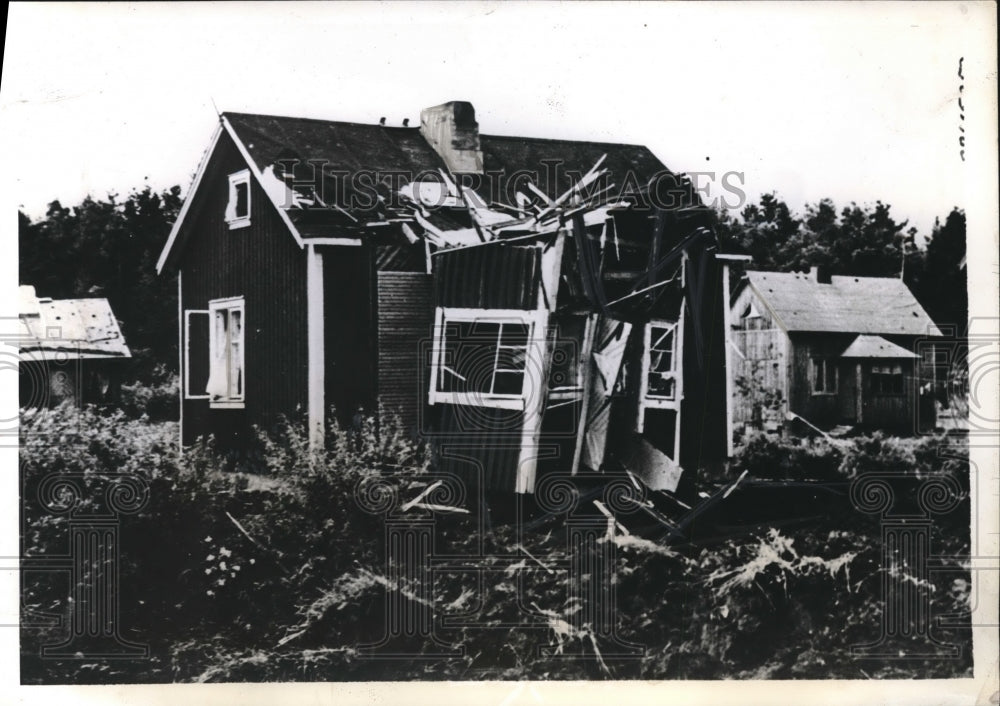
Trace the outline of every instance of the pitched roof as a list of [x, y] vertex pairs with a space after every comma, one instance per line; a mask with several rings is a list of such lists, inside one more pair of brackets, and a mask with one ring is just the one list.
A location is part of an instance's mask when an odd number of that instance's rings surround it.
[[22, 361], [36, 361], [62, 359], [127, 358], [131, 356], [109, 303], [106, 298], [69, 299], [55, 300], [37, 297], [33, 286], [21, 286], [19, 291], [22, 332], [19, 350]]
[[902, 347], [892, 343], [879, 336], [859, 334], [841, 355], [842, 358], [885, 358], [890, 359], [917, 358], [920, 357]]
[[830, 332], [884, 335], [943, 335], [901, 280], [892, 278], [833, 276], [829, 284], [819, 283], [808, 274], [775, 272], [747, 271], [746, 276], [749, 283], [778, 319], [780, 325], [788, 332]]
[[350, 171], [367, 170], [382, 172], [408, 172], [416, 174], [424, 170], [436, 170], [445, 166], [433, 149], [424, 139], [417, 128], [404, 128], [300, 118], [226, 112], [225, 115], [261, 172], [279, 159], [321, 160], [332, 168]]
[[[445, 163], [417, 127], [399, 127], [279, 116], [226, 112], [220, 117], [220, 126], [202, 162], [157, 263], [157, 272], [161, 272], [172, 256], [190, 205], [219, 136], [229, 134], [300, 247], [307, 238], [330, 236], [357, 238], [368, 227], [400, 219], [390, 206], [395, 199], [389, 192], [419, 178], [425, 180], [446, 169]], [[605, 180], [591, 185], [595, 192], [614, 184], [613, 196], [622, 196], [647, 187], [655, 176], [663, 179], [655, 183], [658, 197], [675, 198], [679, 188], [683, 199], [698, 199], [691, 185], [674, 176], [646, 147], [624, 144], [518, 137], [479, 135], [485, 173], [472, 185], [486, 204], [501, 200], [514, 207], [514, 189], [523, 190], [522, 175], [551, 200], [563, 194], [604, 156]], [[291, 168], [294, 181], [289, 183], [287, 169]], [[296, 207], [286, 208], [290, 196]], [[318, 186], [313, 194], [308, 184]]]
[[[226, 112], [225, 116], [261, 171], [281, 159], [322, 160], [332, 168], [349, 171], [370, 170], [383, 173], [400, 172], [415, 176], [427, 171], [434, 172], [445, 167], [444, 163], [416, 127], [397, 127], [299, 118]], [[636, 145], [481, 134], [480, 139], [485, 173], [512, 175], [520, 170], [527, 170], [539, 176], [532, 182], [553, 199], [572, 185], [567, 172], [586, 173], [602, 155], [607, 155], [603, 165], [611, 172], [611, 182], [621, 189], [631, 171], [632, 182], [643, 185], [655, 175], [668, 171], [647, 147]], [[547, 178], [555, 169], [556, 179]]]

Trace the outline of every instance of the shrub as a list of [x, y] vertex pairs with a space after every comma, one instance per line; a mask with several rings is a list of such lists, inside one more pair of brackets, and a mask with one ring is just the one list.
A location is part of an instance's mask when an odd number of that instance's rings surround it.
[[[384, 517], [362, 511], [356, 493], [359, 483], [376, 480], [401, 500], [413, 499], [435, 480], [427, 449], [409, 438], [393, 418], [355, 418], [348, 426], [331, 423], [323, 449], [311, 450], [302, 421], [286, 420], [268, 432], [258, 430], [253, 451], [235, 471], [208, 438], [176, 455], [176, 424], [64, 407], [22, 414], [22, 467], [29, 480], [53, 471], [141, 473], [150, 483], [149, 506], [121, 522], [121, 625], [152, 647], [151, 660], [116, 662], [103, 671], [83, 671], [78, 663], [37, 659], [37, 645], [61, 636], [56, 628], [23, 633], [22, 681], [120, 682], [150, 681], [595, 678], [860, 677], [849, 647], [877, 637], [880, 617], [881, 538], [877, 521], [848, 512], [801, 527], [710, 539], [708, 545], [668, 548], [637, 535], [605, 537], [586, 551], [597, 552], [606, 541], [615, 542], [618, 637], [646, 649], [643, 659], [615, 658], [614, 649], [590, 624], [576, 625], [586, 587], [572, 585], [566, 569], [566, 526], [550, 517], [533, 531], [506, 525], [484, 530], [475, 514], [434, 515], [436, 549], [478, 562], [479, 573], [463, 568], [438, 568], [431, 588], [387, 563]], [[792, 443], [763, 438], [752, 439], [734, 467], [760, 477], [838, 477], [907, 460], [922, 472], [964, 467], [961, 452], [941, 458], [932, 441], [865, 438], [835, 444], [821, 440]], [[424, 604], [437, 616], [466, 616], [466, 622], [441, 627], [441, 639], [464, 653], [449, 659], [363, 659], [358, 646], [381, 638], [387, 600]], [[957, 562], [932, 576], [934, 614], [959, 613], [968, 607], [969, 572]], [[65, 521], [34, 509], [25, 513], [25, 543], [29, 552], [65, 552]], [[966, 659], [866, 665], [872, 676], [964, 675], [971, 661]], [[25, 607], [56, 612], [66, 609], [65, 580], [36, 574], [25, 580]], [[933, 546], [957, 555], [969, 549], [957, 526], [934, 524]], [[410, 645], [421, 652], [434, 646], [418, 639]], [[961, 642], [954, 629], [944, 637]], [[587, 556], [581, 565], [598, 566]]]
[[145, 415], [151, 422], [174, 421], [179, 418], [179, 386], [178, 375], [170, 373], [160, 365], [153, 372], [151, 383], [146, 384], [140, 381], [121, 385], [120, 402], [121, 409], [130, 417], [138, 419]]
[[730, 464], [731, 474], [738, 474], [747, 469], [753, 478], [772, 480], [836, 480], [844, 478], [841, 471], [843, 452], [839, 446], [824, 438], [785, 439], [762, 433], [751, 434]]

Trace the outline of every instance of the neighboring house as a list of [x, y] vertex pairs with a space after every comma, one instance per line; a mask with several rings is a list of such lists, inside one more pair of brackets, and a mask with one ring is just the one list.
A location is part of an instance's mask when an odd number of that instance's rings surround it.
[[270, 428], [281, 415], [304, 415], [313, 444], [322, 442], [327, 411], [334, 407], [342, 424], [380, 404], [414, 433], [436, 443], [440, 464], [476, 485], [500, 491], [533, 492], [538, 474], [632, 470], [654, 487], [675, 489], [682, 467], [712, 465], [726, 457], [724, 338], [726, 260], [717, 257], [710, 215], [686, 179], [673, 174], [644, 146], [480, 135], [471, 104], [456, 101], [422, 111], [420, 127], [393, 127], [225, 112], [157, 265], [178, 272], [183, 444], [209, 434], [238, 449], [255, 427]]
[[56, 300], [46, 297], [36, 297], [35, 287], [22, 285], [19, 291], [19, 316], [22, 328], [19, 343], [20, 389], [20, 406], [29, 408], [51, 406], [67, 400], [77, 404], [114, 402], [118, 399], [122, 362], [132, 357], [107, 299], [91, 298]]
[[733, 382], [733, 426], [737, 435], [748, 427], [774, 430], [790, 422], [827, 430], [846, 425], [910, 434], [934, 424], [933, 405], [921, 404], [920, 396], [933, 378], [934, 339], [942, 334], [901, 279], [824, 275], [818, 267], [808, 273], [747, 271], [732, 298], [730, 310]]

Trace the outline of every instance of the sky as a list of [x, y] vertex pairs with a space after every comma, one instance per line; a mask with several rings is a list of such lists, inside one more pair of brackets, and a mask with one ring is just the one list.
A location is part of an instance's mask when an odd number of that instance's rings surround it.
[[376, 123], [384, 115], [390, 124], [418, 123], [420, 109], [452, 99], [472, 101], [482, 132], [645, 144], [673, 171], [715, 173], [698, 177], [699, 184], [714, 184], [713, 198], [725, 173], [752, 198], [774, 190], [796, 210], [827, 196], [838, 204], [884, 202], [923, 232], [955, 206], [962, 206], [958, 59], [982, 41], [983, 6], [956, 3], [815, 5], [781, 4], [448, 4], [82, 4], [14, 4], [10, 10], [0, 101], [5, 163], [13, 169], [11, 199], [32, 218], [40, 218], [52, 199], [72, 206], [89, 193], [97, 198], [149, 185], [158, 190], [179, 183], [186, 190], [214, 128], [216, 109]]

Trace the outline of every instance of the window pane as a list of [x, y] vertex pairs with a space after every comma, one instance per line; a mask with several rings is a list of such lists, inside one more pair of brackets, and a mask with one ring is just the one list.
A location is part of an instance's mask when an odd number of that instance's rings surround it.
[[239, 182], [235, 184], [235, 193], [236, 199], [234, 212], [236, 218], [245, 218], [249, 216], [249, 184], [246, 182]]
[[526, 347], [528, 343], [529, 329], [529, 325], [522, 323], [512, 323], [506, 322], [502, 324], [500, 344], [507, 346], [513, 346]]
[[230, 344], [230, 358], [229, 362], [230, 376], [230, 396], [238, 397], [242, 395], [242, 388], [243, 380], [241, 360], [242, 336], [242, 311], [238, 309], [230, 310], [230, 328], [229, 336]]
[[675, 392], [675, 380], [673, 376], [667, 377], [660, 373], [650, 372], [648, 379], [648, 396], [669, 399], [673, 399]]
[[831, 361], [825, 361], [825, 376], [826, 382], [825, 391], [832, 392], [836, 390], [836, 367], [829, 362]]
[[494, 367], [496, 360], [497, 344], [500, 328], [498, 323], [470, 322], [450, 323], [446, 329], [439, 384], [442, 391], [449, 392], [471, 392], [488, 393], [492, 388]]
[[521, 395], [523, 387], [524, 374], [520, 372], [515, 373], [498, 371], [495, 377], [493, 394], [516, 395]]
[[525, 348], [503, 347], [497, 351], [496, 358], [496, 370], [506, 372], [523, 372], [525, 368], [527, 353]]

